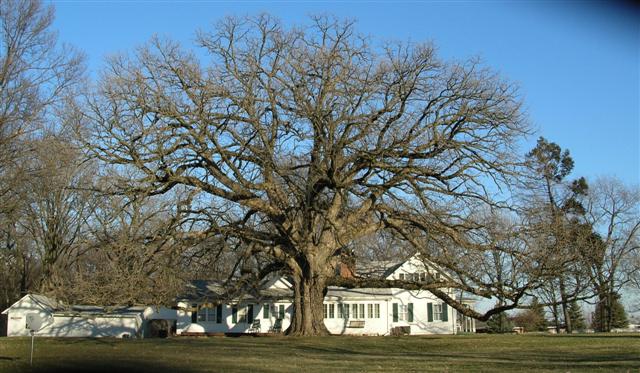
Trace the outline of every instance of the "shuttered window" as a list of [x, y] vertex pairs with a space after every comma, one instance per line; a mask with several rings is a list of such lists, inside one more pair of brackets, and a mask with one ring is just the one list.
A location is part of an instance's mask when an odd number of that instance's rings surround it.
[[433, 307], [433, 320], [438, 321], [442, 320], [442, 305], [440, 304], [434, 304]]
[[433, 322], [433, 304], [431, 303], [427, 303], [428, 318], [428, 322]]
[[398, 322], [399, 320], [398, 304], [397, 303], [393, 303], [393, 322]]
[[198, 322], [213, 322], [216, 318], [216, 309], [211, 306], [212, 305], [207, 305], [206, 307], [202, 307], [198, 310], [197, 314], [197, 318]]
[[442, 321], [448, 321], [448, 308], [446, 303], [443, 303], [442, 306]]
[[269, 304], [264, 304], [263, 307], [263, 319], [268, 319], [270, 317], [269, 312], [270, 308]]
[[285, 315], [285, 306], [283, 305], [279, 305], [279, 319], [284, 319]]

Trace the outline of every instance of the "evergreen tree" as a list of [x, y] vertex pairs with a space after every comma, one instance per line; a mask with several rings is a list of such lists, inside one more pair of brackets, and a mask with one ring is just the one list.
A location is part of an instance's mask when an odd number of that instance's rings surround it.
[[569, 316], [571, 320], [571, 323], [574, 329], [580, 331], [586, 329], [586, 324], [583, 316], [582, 309], [575, 300], [570, 303], [569, 309]]
[[[614, 293], [609, 296], [602, 299], [597, 303], [593, 316], [592, 326], [596, 331], [607, 332], [614, 328], [626, 328], [628, 325], [628, 320], [626, 312], [620, 301], [620, 296]], [[609, 307], [607, 307], [607, 302], [610, 302]], [[610, 314], [606, 311], [610, 310]]]
[[493, 315], [487, 322], [487, 326], [490, 333], [509, 333], [513, 331], [513, 323], [508, 317], [505, 312], [501, 312], [501, 313]]

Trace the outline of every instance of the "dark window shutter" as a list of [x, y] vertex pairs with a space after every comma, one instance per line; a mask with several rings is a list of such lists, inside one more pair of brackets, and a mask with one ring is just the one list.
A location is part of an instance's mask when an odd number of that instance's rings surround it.
[[433, 305], [432, 303], [428, 303], [427, 305], [428, 317], [428, 322], [433, 322]]
[[192, 304], [191, 321], [193, 323], [197, 323], [197, 304]]
[[393, 322], [398, 322], [398, 305], [397, 303], [393, 303]]
[[252, 323], [254, 319], [254, 314], [253, 312], [254, 308], [253, 304], [249, 304], [251, 305], [248, 305], [247, 316], [247, 321], [248, 323]]
[[285, 309], [284, 305], [279, 305], [279, 317], [280, 319], [284, 319], [285, 315]]
[[413, 303], [409, 303], [408, 306], [408, 320], [409, 322], [413, 322], [414, 319], [413, 314]]
[[442, 321], [448, 321], [448, 308], [446, 303], [443, 303], [442, 306]]
[[222, 322], [222, 305], [220, 304], [221, 305], [217, 305], [216, 312], [216, 323], [221, 324]]
[[232, 323], [237, 323], [237, 310], [238, 312], [237, 306], [233, 306], [232, 309]]
[[264, 304], [263, 307], [263, 317], [264, 319], [268, 319], [270, 317], [269, 314], [269, 304]]

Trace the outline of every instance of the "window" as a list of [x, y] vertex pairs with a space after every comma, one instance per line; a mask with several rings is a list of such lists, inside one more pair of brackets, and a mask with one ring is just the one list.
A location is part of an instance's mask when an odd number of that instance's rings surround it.
[[352, 304], [352, 314], [351, 312], [352, 318], [358, 319], [358, 305], [356, 304]]
[[199, 309], [197, 313], [197, 318], [198, 322], [215, 322], [217, 318], [216, 317], [216, 308], [204, 307]]
[[374, 317], [373, 314], [373, 304], [368, 304], [367, 307], [367, 314], [368, 318], [372, 318]]
[[323, 318], [328, 318], [328, 306], [327, 304], [323, 304]]
[[263, 307], [263, 319], [269, 319], [270, 315], [270, 308], [269, 304], [264, 304]]
[[279, 305], [279, 309], [278, 316], [279, 319], [284, 319], [285, 315], [285, 306], [283, 305]]
[[442, 308], [442, 304], [434, 304], [433, 307], [433, 319], [438, 321], [442, 320], [443, 309]]
[[344, 317], [345, 319], [349, 319], [350, 317], [349, 309], [349, 305], [348, 304], [344, 304], [343, 307]]
[[414, 282], [418, 282], [419, 280], [419, 274], [417, 273], [415, 273], [412, 275], [413, 279]]
[[420, 281], [422, 282], [426, 281], [426, 274], [425, 272], [421, 272], [420, 275]]
[[364, 304], [360, 304], [359, 307], [359, 315], [361, 319], [364, 319], [365, 317], [365, 306]]
[[405, 279], [405, 275], [406, 274], [402, 273], [400, 274], [399, 275], [399, 280], [404, 281]]
[[402, 321], [407, 321], [408, 319], [408, 309], [407, 305], [401, 304], [399, 306], [399, 320]]
[[247, 308], [245, 307], [239, 307], [237, 313], [237, 323], [247, 323]]
[[332, 318], [332, 320], [335, 316], [335, 311], [334, 307], [335, 305], [334, 304], [330, 304], [329, 307], [329, 318]]
[[337, 306], [338, 314], [338, 318], [344, 318], [343, 306], [342, 304], [338, 304]]
[[375, 304], [375, 318], [380, 318], [380, 304]]

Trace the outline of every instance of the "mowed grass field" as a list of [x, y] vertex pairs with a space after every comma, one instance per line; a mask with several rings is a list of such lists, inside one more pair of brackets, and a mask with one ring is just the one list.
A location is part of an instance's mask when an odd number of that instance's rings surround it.
[[136, 340], [36, 338], [33, 369], [29, 367], [30, 338], [0, 338], [0, 372], [181, 372], [403, 372], [453, 372], [464, 371], [505, 372], [509, 371], [542, 372], [640, 372], [640, 335], [593, 334], [587, 335], [476, 335], [442, 336], [293, 338], [287, 337], [220, 337], [198, 338], [180, 337], [162, 340], [158, 339]]

